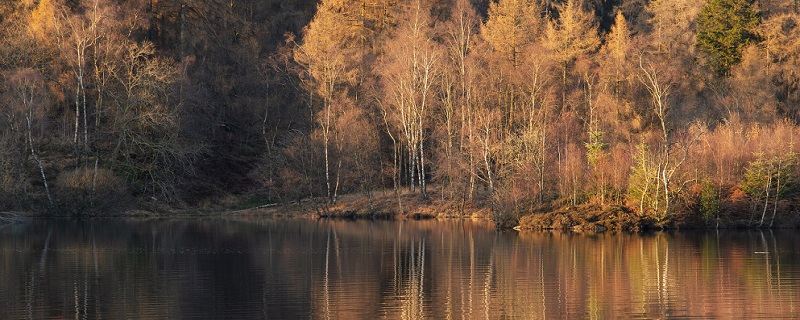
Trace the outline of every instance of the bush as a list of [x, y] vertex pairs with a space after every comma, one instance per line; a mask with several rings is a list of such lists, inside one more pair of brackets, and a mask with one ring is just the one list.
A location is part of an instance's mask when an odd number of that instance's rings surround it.
[[519, 213], [515, 211], [507, 211], [500, 209], [495, 208], [491, 210], [490, 216], [490, 220], [495, 224], [496, 229], [502, 230], [507, 229], [513, 228], [519, 224]]
[[65, 172], [59, 175], [56, 184], [57, 207], [61, 214], [67, 214], [75, 216], [92, 215], [123, 209], [129, 201], [127, 201], [127, 188], [124, 181], [118, 177], [110, 170], [101, 168], [96, 170], [88, 168], [82, 168]]
[[713, 184], [709, 181], [704, 181], [701, 186], [698, 202], [699, 211], [704, 221], [707, 223], [717, 219], [719, 213], [720, 207], [719, 195]]

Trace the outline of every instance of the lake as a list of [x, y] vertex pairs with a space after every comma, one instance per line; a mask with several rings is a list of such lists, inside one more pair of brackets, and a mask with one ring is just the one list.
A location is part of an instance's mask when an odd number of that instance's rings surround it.
[[245, 220], [199, 219], [114, 220], [38, 220], [26, 224], [0, 225], [0, 319], [72, 318], [77, 319], [156, 319], [363, 319], [640, 318], [800, 318], [800, 237], [796, 230], [761, 231], [675, 232], [588, 235], [542, 232], [535, 233], [495, 232], [488, 223], [469, 221], [348, 221], [253, 218]]

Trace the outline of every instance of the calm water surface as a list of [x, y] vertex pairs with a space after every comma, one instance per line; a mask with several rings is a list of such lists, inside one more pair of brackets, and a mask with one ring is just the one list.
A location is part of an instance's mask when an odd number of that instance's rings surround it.
[[517, 318], [800, 318], [800, 238], [796, 231], [665, 233], [638, 235], [603, 234], [594, 236], [553, 233], [498, 233], [482, 222], [438, 222], [434, 221], [366, 222], [285, 220], [138, 220], [36, 221], [28, 224], [0, 225], [0, 318], [19, 319], [71, 318], [75, 319], [180, 318], [233, 319], [434, 319], [463, 318], [486, 319]]

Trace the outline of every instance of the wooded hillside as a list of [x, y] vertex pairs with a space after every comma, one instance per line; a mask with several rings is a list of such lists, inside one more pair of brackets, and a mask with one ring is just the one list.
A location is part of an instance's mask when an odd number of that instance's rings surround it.
[[665, 225], [678, 216], [706, 223], [737, 219], [756, 225], [797, 222], [800, 170], [794, 143], [800, 136], [800, 15], [797, 1], [761, 0], [510, 0], [488, 1], [462, 0], [253, 1], [193, 0], [17, 0], [0, 2], [0, 64], [1, 78], [0, 185], [1, 209], [23, 209], [43, 212], [102, 213], [130, 200], [192, 206], [231, 194], [257, 194], [277, 203], [322, 196], [333, 204], [339, 195], [387, 189], [416, 192], [426, 200], [432, 187], [443, 200], [489, 207], [496, 223], [514, 225], [522, 214], [590, 203], [622, 208]]

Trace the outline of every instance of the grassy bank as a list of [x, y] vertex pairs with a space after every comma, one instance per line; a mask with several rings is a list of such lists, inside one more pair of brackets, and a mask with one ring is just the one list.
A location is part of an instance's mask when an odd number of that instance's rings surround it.
[[490, 216], [488, 207], [465, 202], [459, 203], [441, 199], [441, 195], [435, 191], [429, 192], [429, 199], [424, 199], [417, 193], [403, 190], [399, 195], [394, 190], [389, 189], [373, 192], [368, 195], [363, 193], [340, 195], [335, 203], [330, 203], [323, 197], [306, 199], [279, 204], [265, 205], [250, 208], [226, 211], [235, 214], [263, 214], [338, 219], [380, 219], [384, 220], [399, 219], [470, 218], [477, 219], [486, 219]]

